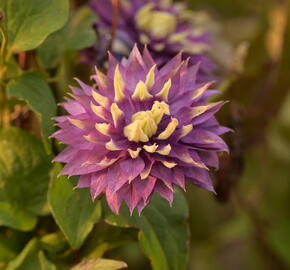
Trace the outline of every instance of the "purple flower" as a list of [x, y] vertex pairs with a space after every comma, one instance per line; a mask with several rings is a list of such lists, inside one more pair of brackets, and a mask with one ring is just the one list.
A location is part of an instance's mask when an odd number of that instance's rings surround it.
[[89, 187], [94, 199], [101, 194], [105, 194], [110, 208], [118, 214], [121, 203], [125, 201], [131, 212], [137, 207], [140, 213], [150, 200], [151, 195], [156, 192], [172, 203], [175, 185], [184, 189], [186, 181], [213, 192], [213, 187], [209, 174], [208, 166], [218, 168], [218, 161], [217, 152], [222, 151], [228, 151], [227, 145], [219, 136], [229, 130], [219, 124], [213, 115], [223, 106], [224, 102], [209, 103], [206, 100], [218, 91], [208, 89], [212, 83], [196, 83], [197, 65], [188, 67], [189, 59], [182, 61], [181, 53], [159, 69], [146, 48], [142, 56], [135, 45], [128, 59], [124, 59], [120, 62], [110, 55], [107, 75], [96, 69], [96, 74], [91, 77], [96, 83], [95, 87], [90, 86], [78, 80], [80, 87], [72, 87], [72, 93], [62, 105], [70, 115], [55, 118], [60, 129], [52, 136], [69, 146], [56, 157], [55, 161], [66, 163], [61, 173], [67, 175], [79, 175], [78, 188]]
[[145, 44], [160, 68], [179, 52], [183, 50], [183, 55], [184, 59], [190, 56], [190, 64], [196, 64], [200, 62], [200, 67], [198, 75], [198, 81], [203, 81], [214, 76], [215, 65], [208, 56], [209, 51], [211, 46], [210, 41], [211, 33], [203, 30], [198, 26], [193, 23], [194, 14], [187, 10], [183, 4], [179, 3], [172, 3], [166, 0], [155, 0], [151, 1], [147, 0], [120, 0], [118, 8], [119, 14], [117, 18], [113, 16], [113, 8], [111, 0], [90, 0], [89, 4], [93, 11], [99, 16], [99, 20], [94, 26], [99, 37], [98, 42], [93, 48], [86, 49], [82, 55], [84, 61], [93, 65], [104, 60], [111, 38], [111, 31], [114, 19], [117, 21], [117, 25], [116, 36], [114, 40], [113, 53], [115, 55], [127, 56], [136, 42], [138, 48], [143, 48]]

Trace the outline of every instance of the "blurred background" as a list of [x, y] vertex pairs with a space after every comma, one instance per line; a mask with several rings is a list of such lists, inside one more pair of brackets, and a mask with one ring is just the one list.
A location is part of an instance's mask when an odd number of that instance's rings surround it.
[[[186, 194], [190, 209], [189, 223], [191, 228], [189, 270], [253, 270], [260, 269], [271, 270], [290, 269], [290, 90], [290, 3], [286, 0], [186, 0], [187, 4], [195, 11], [197, 18], [206, 19], [210, 25], [222, 38], [216, 41], [218, 55], [213, 55], [227, 70], [226, 80], [222, 83], [220, 95], [216, 99], [230, 100], [218, 114], [218, 118], [223, 125], [231, 127], [235, 132], [224, 136], [231, 149], [230, 155], [224, 154], [220, 156], [220, 170], [213, 173], [217, 194], [215, 195], [194, 186], [188, 186]], [[149, 261], [143, 254], [136, 240], [137, 234], [133, 228], [124, 234], [119, 228], [100, 223], [87, 238], [86, 247], [95, 244], [99, 241], [105, 245], [112, 244], [104, 257], [127, 261], [130, 270], [151, 270]], [[60, 101], [75, 75], [88, 82], [87, 68], [78, 62], [77, 52], [58, 50], [59, 54], [49, 59], [58, 59], [60, 64], [55, 73], [62, 80], [51, 81]], [[53, 46], [62, 46], [61, 42], [52, 40], [39, 49], [38, 53], [47, 66], [55, 66], [46, 56], [48, 51], [46, 47], [43, 55], [41, 49], [47, 46], [51, 48], [50, 54], [56, 53]], [[36, 125], [30, 113], [23, 111], [20, 120], [22, 124], [13, 123], [28, 130]], [[24, 244], [31, 237], [30, 233], [18, 233], [13, 236], [12, 242], [21, 240]], [[46, 223], [52, 232], [56, 225], [48, 218], [43, 217], [38, 226]], [[88, 1], [81, 0], [71, 0], [72, 10], [84, 5]], [[96, 252], [102, 253], [109, 248], [101, 246]], [[99, 239], [100, 231], [104, 239]], [[26, 58], [30, 61], [29, 52]], [[118, 239], [118, 244], [112, 239]], [[29, 121], [24, 121], [30, 117]]]

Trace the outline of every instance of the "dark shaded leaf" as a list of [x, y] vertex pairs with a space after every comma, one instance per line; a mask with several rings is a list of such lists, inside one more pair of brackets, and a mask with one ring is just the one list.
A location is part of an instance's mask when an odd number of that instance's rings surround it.
[[48, 137], [53, 133], [54, 129], [52, 117], [56, 116], [56, 104], [53, 96], [52, 91], [49, 86], [38, 74], [34, 72], [30, 72], [23, 75], [15, 80], [11, 80], [8, 84], [7, 89], [9, 95], [14, 96], [18, 98], [27, 102], [30, 107], [36, 114], [40, 122], [42, 132], [43, 141], [45, 145], [47, 151], [50, 153], [51, 143]]
[[145, 208], [140, 216], [135, 213], [131, 217], [127, 208], [123, 207], [119, 216], [115, 215], [109, 210], [107, 210], [105, 218], [108, 223], [118, 226], [133, 226], [140, 229], [139, 241], [147, 257], [151, 260], [152, 266], [154, 270], [179, 270], [186, 269], [188, 260], [188, 246], [189, 232], [186, 220], [188, 216], [188, 210], [187, 203], [182, 193], [178, 189], [175, 193], [175, 198], [172, 207], [169, 206], [168, 202], [160, 197], [155, 195], [149, 205]]
[[0, 131], [0, 184], [1, 188], [0, 193], [0, 224], [21, 230], [29, 230], [33, 228], [36, 222], [36, 216], [47, 214], [48, 210], [46, 197], [49, 179], [49, 173], [52, 167], [49, 156], [46, 155], [42, 145], [35, 137], [24, 131], [16, 128], [8, 128]]
[[93, 29], [92, 25], [97, 19], [96, 15], [92, 11], [86, 7], [84, 7], [74, 12], [71, 17], [69, 21], [64, 28], [60, 30], [49, 36], [45, 42], [39, 47], [38, 52], [39, 59], [46, 68], [54, 68], [59, 62], [65, 51], [74, 50], [80, 50], [92, 46], [96, 41], [96, 35]]
[[56, 164], [55, 169], [52, 175], [51, 183], [48, 194], [48, 199], [51, 209], [51, 210], [56, 222], [73, 248], [79, 248], [91, 231], [94, 225], [101, 217], [101, 206], [99, 201], [93, 202], [89, 193], [88, 190], [81, 189], [74, 189], [74, 185], [71, 179], [69, 179], [65, 176], [56, 177], [62, 167], [58, 164]]
[[45, 258], [45, 256], [42, 251], [39, 250], [39, 244], [38, 239], [34, 238], [29, 242], [21, 252], [14, 260], [10, 262], [7, 268], [7, 270], [39, 270], [56, 270], [56, 269], [55, 265]]

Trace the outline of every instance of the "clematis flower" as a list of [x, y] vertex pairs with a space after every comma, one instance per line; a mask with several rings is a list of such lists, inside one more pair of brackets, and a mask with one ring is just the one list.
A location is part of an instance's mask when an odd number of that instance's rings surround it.
[[183, 51], [184, 58], [190, 57], [190, 64], [196, 64], [200, 62], [200, 67], [198, 76], [198, 80], [202, 81], [210, 77], [213, 78], [216, 66], [208, 55], [211, 48], [211, 32], [203, 29], [199, 24], [194, 22], [194, 18], [197, 17], [192, 11], [188, 10], [184, 4], [178, 3], [173, 3], [169, 0], [120, 0], [118, 5], [119, 15], [114, 15], [112, 0], [90, 0], [89, 4], [93, 11], [99, 16], [99, 20], [94, 26], [99, 37], [98, 42], [95, 47], [87, 49], [83, 52], [83, 60], [88, 63], [95, 65], [97, 60], [102, 61], [109, 46], [113, 24], [117, 22], [116, 29], [116, 35], [114, 41], [113, 51], [115, 55], [128, 55], [136, 42], [140, 49], [146, 44], [159, 67], [163, 65], [167, 62], [179, 52]]
[[56, 117], [60, 129], [52, 136], [69, 146], [53, 160], [66, 163], [61, 173], [65, 175], [80, 175], [77, 188], [90, 188], [92, 199], [104, 193], [108, 203], [113, 212], [118, 213], [123, 200], [127, 204], [131, 212], [137, 207], [140, 213], [148, 203], [152, 194], [156, 192], [172, 204], [175, 185], [185, 190], [185, 183], [188, 182], [213, 192], [214, 190], [209, 173], [209, 167], [218, 168], [218, 161], [217, 152], [222, 151], [228, 151], [227, 145], [219, 136], [229, 130], [219, 124], [213, 115], [223, 106], [224, 102], [207, 102], [208, 98], [216, 93], [216, 90], [209, 90], [211, 83], [196, 83], [196, 76], [199, 66], [188, 67], [189, 59], [182, 61], [181, 53], [159, 69], [146, 48], [142, 56], [135, 45], [128, 59], [124, 59], [120, 62], [109, 54], [108, 70], [106, 74], [97, 69], [92, 79], [96, 82], [96, 86], [90, 86], [78, 80], [80, 87], [72, 87], [72, 93], [62, 105], [70, 115]]

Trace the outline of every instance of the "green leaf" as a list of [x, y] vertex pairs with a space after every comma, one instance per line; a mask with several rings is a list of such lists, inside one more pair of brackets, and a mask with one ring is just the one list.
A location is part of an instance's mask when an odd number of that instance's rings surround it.
[[4, 225], [12, 228], [24, 231], [28, 231], [34, 228], [35, 224], [36, 226], [37, 219], [36, 217], [28, 212], [24, 211], [17, 206], [13, 206], [12, 203], [3, 201], [4, 200], [3, 195], [1, 196], [0, 194], [0, 225]]
[[14, 260], [10, 262], [7, 268], [7, 270], [21, 269], [36, 269], [36, 267], [38, 263], [37, 253], [38, 247], [38, 242], [36, 238], [34, 239], [32, 239], [25, 247], [22, 251]]
[[88, 259], [84, 260], [80, 263], [71, 269], [72, 270], [116, 270], [120, 269], [127, 268], [127, 264], [121, 261], [120, 261], [113, 260], [100, 258], [95, 260], [91, 259]]
[[12, 259], [16, 256], [16, 252], [11, 248], [10, 249], [9, 243], [10, 242], [6, 241], [5, 242], [6, 238], [3, 242], [3, 235], [0, 235], [1, 239], [0, 244], [0, 269], [2, 269], [2, 267], [1, 266], [6, 264], [6, 263]]
[[110, 224], [118, 226], [134, 226], [140, 229], [139, 241], [147, 257], [151, 260], [152, 266], [154, 270], [179, 270], [186, 269], [188, 258], [188, 246], [189, 232], [186, 220], [188, 216], [188, 209], [186, 200], [181, 192], [178, 189], [175, 193], [175, 198], [172, 207], [169, 206], [167, 201], [155, 195], [149, 205], [145, 208], [140, 216], [135, 213], [131, 217], [127, 208], [122, 207], [120, 216], [114, 215], [110, 210], [106, 211], [106, 221]]
[[23, 75], [15, 80], [11, 80], [8, 84], [7, 89], [9, 95], [14, 96], [18, 98], [27, 102], [32, 110], [35, 112], [40, 122], [42, 134], [43, 141], [45, 145], [47, 152], [50, 153], [51, 147], [51, 142], [48, 138], [54, 131], [53, 121], [54, 120], [50, 119], [56, 115], [56, 104], [53, 96], [52, 91], [49, 86], [38, 74], [34, 72], [30, 72]]
[[97, 21], [97, 17], [93, 11], [87, 7], [82, 7], [75, 12], [70, 19], [69, 24], [64, 28], [65, 34], [66, 48], [72, 50], [72, 49], [79, 50], [92, 46], [96, 41], [96, 34], [93, 28], [93, 24]]
[[40, 141], [29, 133], [19, 129], [11, 127], [0, 131], [0, 217], [0, 225], [6, 225], [21, 230], [29, 230], [33, 228], [36, 222], [35, 216], [39, 215], [43, 215], [48, 213], [47, 201], [46, 197], [49, 180], [49, 173], [52, 167], [49, 156], [47, 156]]
[[0, 6], [3, 10], [5, 15], [5, 23], [8, 30], [9, 43], [12, 50], [15, 51], [25, 51], [34, 49], [42, 43], [48, 35], [61, 28], [65, 23], [68, 17], [69, 9], [69, 1], [67, 0], [15, 0], [0, 0]]
[[56, 164], [52, 177], [51, 183], [48, 194], [48, 198], [52, 213], [56, 222], [73, 248], [79, 248], [91, 231], [94, 225], [101, 217], [101, 204], [97, 201], [93, 202], [87, 189], [74, 189], [74, 185], [71, 179], [70, 180], [64, 176], [57, 177], [61, 167], [59, 164]]
[[84, 245], [81, 252], [84, 258], [99, 258], [103, 256], [105, 252], [109, 250], [114, 249], [118, 247], [127, 245], [128, 243], [137, 242], [139, 230], [134, 228], [122, 228], [109, 225], [105, 223], [98, 223], [94, 228]]
[[17, 256], [25, 244], [30, 238], [29, 234], [24, 232], [13, 230], [9, 228], [2, 228], [0, 234], [0, 269], [2, 269], [2, 267], [6, 268], [8, 262], [9, 262]]
[[56, 266], [46, 258], [43, 252], [44, 251], [39, 251], [38, 253], [38, 257], [40, 264], [41, 270], [56, 270]]
[[5, 78], [8, 80], [13, 79], [20, 76], [22, 72], [21, 67], [18, 65], [17, 60], [16, 58], [12, 57], [11, 57], [7, 63], [7, 70], [5, 74]]
[[10, 262], [6, 270], [38, 270], [56, 270], [56, 268], [51, 262], [46, 259], [42, 251], [39, 250], [39, 244], [38, 239], [34, 238], [29, 242], [21, 252], [14, 260]]
[[67, 248], [68, 250], [69, 246], [63, 234], [61, 231], [57, 231], [59, 232], [49, 234], [42, 236], [40, 240], [40, 244], [42, 249], [47, 251], [50, 253], [59, 253], [64, 252]]
[[37, 50], [39, 58], [42, 64], [47, 68], [54, 68], [59, 62], [65, 51], [76, 50], [80, 50], [91, 46], [96, 43], [96, 34], [92, 27], [93, 23], [97, 21], [97, 17], [88, 7], [83, 7], [73, 13], [69, 21], [64, 28], [56, 32], [49, 36], [43, 44]]

